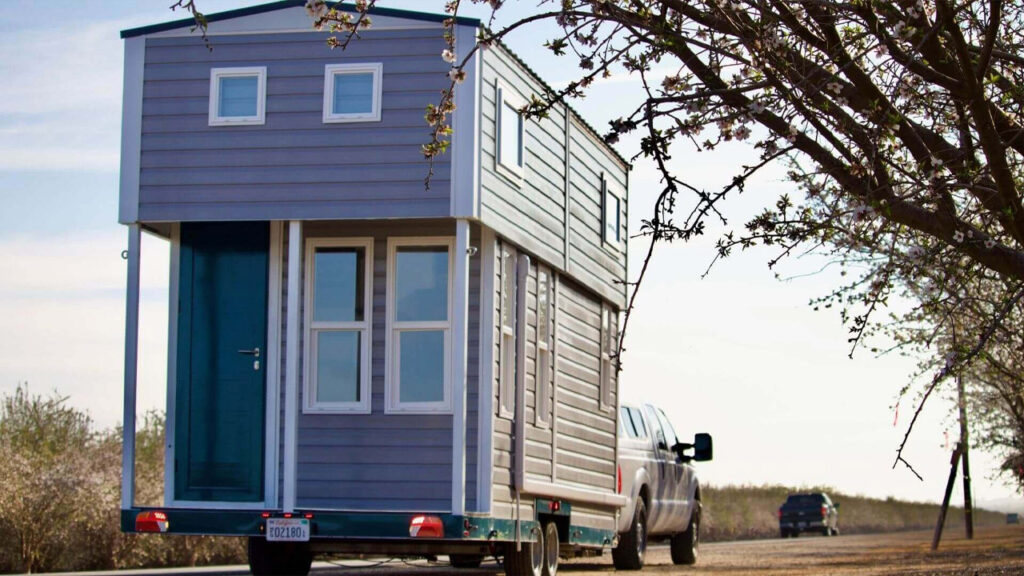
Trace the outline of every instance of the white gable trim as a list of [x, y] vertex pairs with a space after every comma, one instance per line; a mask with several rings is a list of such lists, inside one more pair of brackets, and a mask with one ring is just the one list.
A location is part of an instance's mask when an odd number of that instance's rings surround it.
[[[224, 20], [209, 22], [207, 29], [207, 36], [249, 34], [313, 32], [312, 21], [304, 7], [298, 6], [256, 14], [252, 14]], [[441, 23], [385, 16], [371, 15], [372, 27], [366, 31], [441, 28]], [[178, 28], [145, 35], [152, 38], [166, 38], [193, 36], [200, 37], [200, 31], [192, 31], [192, 26], [186, 25]]]

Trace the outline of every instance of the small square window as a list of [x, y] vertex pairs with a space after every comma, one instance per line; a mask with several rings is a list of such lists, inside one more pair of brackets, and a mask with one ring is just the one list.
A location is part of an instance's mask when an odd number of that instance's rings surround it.
[[510, 178], [517, 179], [522, 177], [524, 162], [524, 119], [520, 111], [526, 103], [509, 88], [499, 84], [497, 90], [497, 114], [496, 123], [497, 127], [496, 166], [497, 170]]
[[604, 242], [617, 247], [620, 246], [622, 238], [621, 213], [621, 206], [620, 199], [614, 193], [609, 190], [607, 184], [603, 184], [603, 199], [602, 203], [603, 207], [602, 220], [602, 234]]
[[373, 64], [335, 64], [325, 66], [323, 122], [327, 123], [381, 121], [381, 89], [382, 63]]
[[209, 126], [231, 125], [264, 124], [265, 120], [266, 67], [247, 67], [245, 68], [215, 68], [211, 70], [210, 98], [209, 103]]

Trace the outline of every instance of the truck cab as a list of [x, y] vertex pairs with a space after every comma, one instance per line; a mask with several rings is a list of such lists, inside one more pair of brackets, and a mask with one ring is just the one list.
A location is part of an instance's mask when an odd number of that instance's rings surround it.
[[619, 544], [612, 552], [616, 569], [642, 569], [648, 541], [652, 539], [670, 539], [673, 563], [690, 564], [696, 563], [701, 511], [699, 480], [693, 461], [706, 461], [712, 459], [712, 440], [709, 434], [697, 434], [692, 444], [679, 441], [674, 428], [662, 409], [649, 404], [633, 404], [623, 403], [620, 408], [619, 421], [618, 463], [622, 494], [628, 498], [620, 513], [618, 522]]

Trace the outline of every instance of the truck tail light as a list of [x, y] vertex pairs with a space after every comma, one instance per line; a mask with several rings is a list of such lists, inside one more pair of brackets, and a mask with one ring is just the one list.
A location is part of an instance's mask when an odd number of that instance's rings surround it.
[[143, 511], [137, 515], [135, 523], [135, 528], [137, 532], [150, 532], [159, 533], [166, 532], [169, 525], [167, 517], [165, 513], [161, 511]]
[[821, 508], [821, 514], [823, 519], [828, 517], [828, 508], [826, 505], [822, 505]]
[[409, 527], [409, 533], [410, 537], [419, 538], [444, 538], [444, 532], [443, 525], [440, 518], [436, 516], [424, 516], [415, 516], [411, 521]]
[[617, 493], [620, 494], [622, 493], [622, 475], [621, 466], [617, 466]]

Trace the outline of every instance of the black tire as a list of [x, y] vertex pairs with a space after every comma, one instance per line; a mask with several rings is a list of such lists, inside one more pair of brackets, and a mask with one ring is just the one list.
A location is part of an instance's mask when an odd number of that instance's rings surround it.
[[449, 557], [450, 562], [453, 567], [463, 569], [471, 569], [478, 568], [482, 563], [483, 559], [483, 555], [469, 554], [450, 554]]
[[838, 527], [839, 526], [837, 526], [832, 529], [833, 533], [834, 536], [838, 536], [840, 535], [840, 531]]
[[780, 529], [780, 538], [785, 539], [790, 537], [790, 534], [788, 530], [784, 529]]
[[831, 528], [827, 527], [826, 527], [823, 531], [822, 533], [824, 537], [829, 537], [833, 534]]
[[506, 545], [506, 551], [504, 555], [504, 571], [507, 576], [543, 576], [543, 558], [544, 542], [543, 531], [537, 529], [535, 533], [536, 542], [521, 542], [521, 549], [517, 551], [515, 542], [511, 542]]
[[559, 561], [560, 541], [558, 531], [558, 526], [552, 521], [548, 521], [544, 527], [544, 559], [542, 572], [544, 576], [557, 576]]
[[647, 527], [646, 523], [647, 517], [645, 504], [642, 498], [638, 498], [633, 520], [628, 531], [620, 535], [619, 543], [612, 551], [613, 562], [616, 569], [623, 570], [639, 570], [643, 568], [647, 545]]
[[670, 542], [670, 550], [673, 563], [679, 565], [692, 565], [696, 563], [698, 555], [701, 514], [701, 506], [698, 500], [695, 508], [692, 513], [690, 522], [686, 531], [679, 533], [673, 535]]
[[312, 561], [312, 554], [307, 543], [291, 542], [269, 542], [263, 537], [250, 537], [248, 541], [248, 557], [250, 570], [254, 576], [277, 576], [294, 575], [303, 576], [309, 573]]

